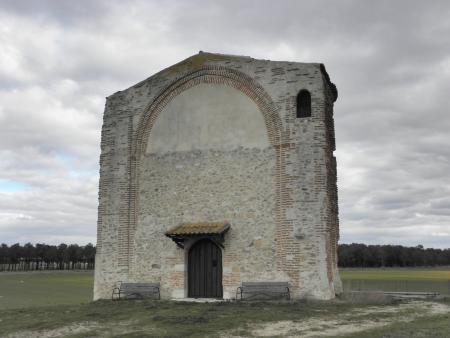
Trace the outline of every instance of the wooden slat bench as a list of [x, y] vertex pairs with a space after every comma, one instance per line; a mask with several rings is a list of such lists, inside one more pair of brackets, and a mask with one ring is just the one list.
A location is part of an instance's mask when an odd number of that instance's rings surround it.
[[124, 282], [120, 282], [119, 286], [114, 288], [112, 294], [112, 300], [129, 299], [141, 299], [147, 297], [153, 297], [159, 300], [160, 298], [160, 283], [138, 283]]
[[289, 286], [288, 282], [243, 282], [241, 286], [237, 288], [236, 293], [236, 299], [255, 299], [262, 296], [267, 299], [268, 298], [272, 299], [277, 298], [282, 298], [286, 297], [289, 301], [290, 297], [290, 293]]

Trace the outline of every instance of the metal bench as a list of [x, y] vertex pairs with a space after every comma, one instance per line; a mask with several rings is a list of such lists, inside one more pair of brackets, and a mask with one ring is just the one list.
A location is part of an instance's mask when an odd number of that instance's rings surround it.
[[241, 300], [246, 299], [267, 299], [282, 298], [286, 297], [289, 301], [290, 297], [290, 293], [289, 286], [288, 282], [243, 282], [241, 286], [237, 288], [236, 293], [236, 298]]
[[123, 282], [119, 282], [119, 286], [114, 288], [112, 292], [112, 300], [129, 299], [142, 299], [146, 297], [154, 297], [159, 300], [160, 298], [160, 283], [139, 283]]

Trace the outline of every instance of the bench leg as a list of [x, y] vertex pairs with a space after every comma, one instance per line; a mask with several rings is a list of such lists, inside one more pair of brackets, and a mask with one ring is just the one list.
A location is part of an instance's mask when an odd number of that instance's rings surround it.
[[113, 289], [111, 297], [112, 300], [116, 300], [120, 299], [120, 289], [116, 288], [114, 289]]
[[238, 287], [236, 291], [236, 300], [239, 300], [238, 296], [240, 293], [240, 300], [242, 300], [242, 287]]

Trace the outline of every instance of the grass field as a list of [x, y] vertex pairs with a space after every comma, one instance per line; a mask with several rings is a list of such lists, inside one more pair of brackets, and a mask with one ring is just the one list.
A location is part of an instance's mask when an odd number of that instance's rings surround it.
[[93, 272], [55, 272], [8, 272], [0, 273], [0, 309], [17, 308], [23, 308], [35, 306], [67, 304], [77, 304], [91, 302], [93, 294]]
[[97, 337], [202, 337], [214, 338], [273, 337], [319, 337], [323, 336], [342, 337], [421, 337], [448, 338], [450, 334], [450, 303], [423, 302], [409, 302], [397, 304], [370, 305], [339, 302], [317, 302], [309, 303], [301, 302], [279, 303], [250, 302], [194, 303], [159, 301], [101, 301], [92, 303], [79, 305], [63, 305], [0, 311], [0, 336], [8, 338], [29, 337], [64, 337], [68, 338]]
[[340, 275], [343, 280], [416, 280], [450, 281], [450, 267], [448, 268], [376, 268], [369, 268], [365, 269], [353, 268], [340, 268]]
[[[21, 308], [32, 306], [85, 303], [92, 300], [93, 278], [93, 272], [32, 272], [10, 273], [0, 273], [0, 309]], [[438, 292], [442, 294], [450, 294], [450, 268], [431, 269], [341, 269], [340, 272], [345, 290], [371, 290], [394, 291], [421, 291]]]
[[344, 291], [369, 290], [421, 292], [436, 292], [445, 295], [450, 295], [450, 268], [431, 268], [427, 269], [419, 268], [388, 268], [384, 269], [340, 269], [340, 273], [343, 283]]
[[[92, 302], [93, 272], [33, 272], [29, 273], [0, 273], [0, 336], [9, 338], [28, 337], [183, 337], [267, 337], [306, 336], [311, 337], [324, 335], [338, 337], [450, 337], [450, 301], [426, 302], [422, 301], [401, 303], [371, 304], [359, 304], [338, 300], [331, 302], [251, 303], [230, 302], [205, 304], [161, 301], [128, 301], [114, 302], [108, 301]], [[344, 283], [363, 280], [381, 283], [405, 279], [429, 282], [445, 282], [450, 271], [433, 269], [411, 270], [395, 269], [363, 270], [354, 269], [341, 271]]]

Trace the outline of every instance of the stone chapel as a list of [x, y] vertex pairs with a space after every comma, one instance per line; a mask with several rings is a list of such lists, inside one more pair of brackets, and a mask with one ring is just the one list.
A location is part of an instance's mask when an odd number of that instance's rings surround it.
[[337, 87], [331, 82], [323, 64], [260, 60], [247, 57], [200, 52], [170, 67], [127, 89], [109, 96], [106, 101], [101, 140], [99, 197], [94, 299], [110, 298], [112, 289], [118, 281], [143, 282], [160, 282], [162, 299], [185, 298], [214, 298], [233, 299], [241, 282], [278, 281], [288, 282], [292, 299], [306, 298], [331, 299], [342, 289], [337, 266], [337, 244], [339, 236], [333, 106], [337, 98]]

